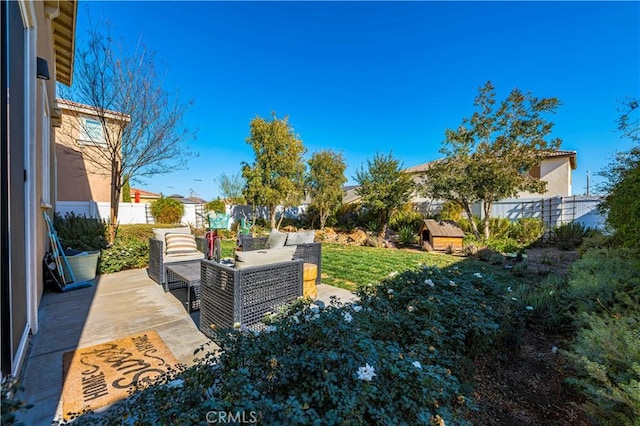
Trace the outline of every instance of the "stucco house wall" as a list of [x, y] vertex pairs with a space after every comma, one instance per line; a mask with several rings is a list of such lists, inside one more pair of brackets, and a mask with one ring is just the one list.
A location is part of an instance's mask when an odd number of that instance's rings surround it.
[[[110, 202], [111, 187], [110, 164], [110, 155], [107, 150], [107, 142], [99, 143], [86, 135], [87, 127], [84, 120], [92, 120], [99, 124], [99, 130], [105, 134], [95, 109], [90, 106], [58, 98], [57, 104], [61, 112], [61, 126], [56, 135], [56, 155], [58, 164], [57, 183], [57, 199], [61, 201], [85, 201]], [[115, 112], [107, 111], [105, 115], [107, 126], [110, 135], [118, 134], [117, 128], [127, 124], [128, 117]], [[122, 201], [122, 193], [119, 200]]]
[[[73, 67], [74, 35], [77, 6], [76, 1], [2, 1], [2, 74], [9, 77], [2, 81], [2, 143], [3, 175], [1, 221], [2, 247], [0, 251], [2, 288], [2, 337], [1, 348], [2, 374], [19, 375], [30, 335], [38, 332], [38, 308], [43, 292], [42, 260], [50, 244], [42, 212], [52, 215], [55, 204], [55, 155], [53, 146], [59, 115], [54, 102], [56, 95], [56, 81], [70, 86]], [[38, 73], [38, 64], [49, 73]]]

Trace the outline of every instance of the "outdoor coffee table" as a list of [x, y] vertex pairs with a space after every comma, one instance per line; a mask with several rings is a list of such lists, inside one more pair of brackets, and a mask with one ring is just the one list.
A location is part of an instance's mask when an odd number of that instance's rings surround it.
[[200, 292], [201, 270], [201, 265], [200, 261], [194, 261], [167, 266], [167, 282], [165, 290], [180, 288], [187, 288], [187, 308], [189, 313], [200, 309]]

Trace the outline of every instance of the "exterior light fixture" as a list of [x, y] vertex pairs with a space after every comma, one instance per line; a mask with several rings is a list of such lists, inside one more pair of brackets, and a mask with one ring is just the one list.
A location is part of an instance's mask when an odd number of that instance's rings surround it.
[[50, 76], [48, 68], [48, 64], [46, 60], [40, 57], [37, 57], [37, 77], [38, 79], [49, 80]]

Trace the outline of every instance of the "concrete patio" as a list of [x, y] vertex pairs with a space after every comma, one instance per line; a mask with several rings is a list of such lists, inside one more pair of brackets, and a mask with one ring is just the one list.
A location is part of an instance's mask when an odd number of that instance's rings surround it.
[[[194, 350], [210, 341], [198, 330], [199, 312], [188, 314], [186, 308], [186, 290], [177, 290], [167, 293], [157, 284], [148, 277], [145, 268], [98, 276], [95, 286], [65, 293], [45, 292], [40, 306], [39, 317], [39, 332], [32, 338], [23, 372], [23, 383], [25, 390], [21, 398], [34, 407], [18, 417], [27, 425], [49, 425], [55, 420], [61, 418], [62, 397], [63, 354], [78, 348], [91, 346], [148, 330], [155, 330], [160, 336], [179, 362], [188, 365], [194, 363]], [[356, 296], [348, 291], [323, 284], [318, 286], [318, 299], [328, 303], [331, 296], [337, 296], [342, 301], [355, 300]]]

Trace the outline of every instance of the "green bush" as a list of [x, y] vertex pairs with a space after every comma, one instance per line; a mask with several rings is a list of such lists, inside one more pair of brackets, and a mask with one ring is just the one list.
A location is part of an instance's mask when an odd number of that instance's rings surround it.
[[109, 248], [103, 250], [100, 257], [98, 268], [98, 272], [102, 274], [107, 273], [113, 273], [123, 270], [141, 268], [148, 265], [148, 258], [149, 252], [148, 245], [148, 241], [142, 241], [136, 238], [130, 238], [118, 237]]
[[161, 197], [150, 204], [151, 213], [157, 223], [176, 224], [180, 223], [184, 213], [184, 206], [181, 202], [171, 198]]
[[508, 234], [509, 238], [516, 240], [521, 246], [528, 246], [539, 240], [544, 235], [544, 224], [542, 220], [538, 218], [520, 218], [511, 224]]
[[398, 232], [398, 243], [405, 246], [409, 246], [414, 244], [417, 238], [417, 233], [412, 226], [403, 226]]
[[395, 213], [391, 218], [389, 224], [390, 229], [397, 232], [406, 227], [413, 229], [414, 234], [417, 234], [424, 221], [424, 216], [419, 212], [412, 209], [404, 209]]
[[511, 221], [506, 218], [490, 217], [489, 220], [490, 238], [498, 240], [504, 239], [509, 237], [509, 232], [511, 228]]
[[83, 251], [98, 251], [107, 247], [107, 236], [108, 225], [106, 221], [95, 218], [88, 218], [84, 215], [78, 215], [73, 212], [68, 212], [63, 216], [58, 213], [54, 214], [54, 225], [57, 234], [64, 248], [71, 248]]
[[[471, 223], [469, 219], [463, 218], [457, 222], [462, 230], [468, 235], [473, 235], [473, 231]], [[477, 216], [473, 216], [472, 220], [473, 220], [476, 225], [477, 229], [482, 233], [482, 220]]]
[[[537, 328], [550, 332], [566, 331], [572, 329], [573, 325], [573, 316], [567, 309], [567, 299], [569, 285], [567, 279], [554, 275], [550, 275], [538, 286], [527, 285], [518, 287], [514, 292], [514, 295], [521, 307], [529, 312], [527, 319], [528, 325]], [[527, 305], [532, 308], [529, 311]]]
[[638, 306], [635, 311], [614, 319], [607, 315], [583, 314], [582, 321], [588, 326], [580, 331], [570, 351], [565, 353], [578, 372], [578, 377], [569, 381], [580, 389], [587, 399], [582, 406], [595, 424], [618, 425], [637, 425], [640, 418], [640, 344]]
[[216, 200], [211, 201], [205, 205], [205, 210], [208, 211], [212, 211], [221, 213], [225, 213], [226, 211], [226, 207], [225, 203], [221, 200], [220, 199], [216, 199]]
[[552, 236], [552, 241], [560, 250], [572, 250], [578, 248], [583, 242], [584, 238], [588, 236], [590, 229], [580, 222], [573, 222], [561, 225], [553, 229]]
[[358, 222], [360, 207], [360, 205], [355, 203], [350, 203], [341, 205], [337, 210], [335, 214], [336, 224], [336, 228], [344, 230], [350, 232], [358, 226]]
[[446, 201], [442, 206], [437, 216], [441, 220], [450, 220], [456, 222], [460, 222], [462, 218], [463, 207], [459, 204], [451, 201]]
[[16, 413], [23, 412], [34, 407], [30, 404], [27, 404], [19, 398], [19, 394], [24, 391], [24, 388], [15, 377], [5, 375], [2, 377], [1, 388], [1, 419], [0, 424], [5, 425], [23, 424], [21, 423], [17, 423]]
[[589, 251], [571, 266], [570, 293], [566, 308], [578, 314], [582, 312], [606, 312], [612, 314], [621, 313], [640, 302], [640, 259], [637, 252], [620, 249], [599, 249]]
[[611, 248], [613, 245], [613, 241], [611, 237], [605, 234], [601, 231], [596, 229], [592, 229], [589, 233], [583, 240], [582, 244], [578, 248], [578, 252], [580, 256], [584, 255], [588, 251], [594, 249], [606, 248]]

